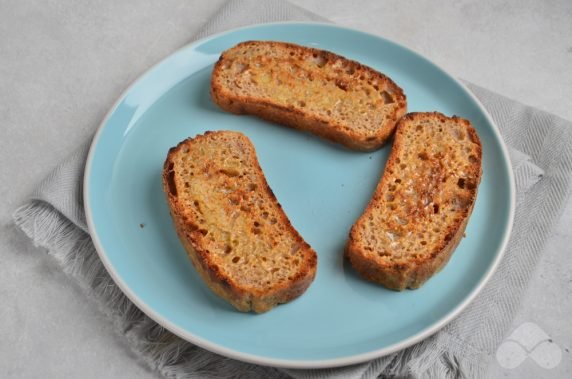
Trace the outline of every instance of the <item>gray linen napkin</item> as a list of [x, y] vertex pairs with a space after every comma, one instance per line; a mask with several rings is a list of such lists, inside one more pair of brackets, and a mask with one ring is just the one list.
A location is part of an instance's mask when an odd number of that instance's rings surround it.
[[[508, 329], [551, 229], [559, 217], [570, 191], [572, 179], [572, 123], [467, 83], [468, 87], [480, 100], [496, 122], [510, 150], [512, 165], [515, 172], [517, 192], [517, 208], [513, 232], [505, 255], [496, 273], [471, 305], [458, 317], [435, 335], [403, 351], [362, 364], [342, 368], [313, 370], [287, 370], [258, 366], [229, 359], [204, 350], [178, 338], [155, 323], [131, 303], [110, 278], [98, 257], [87, 230], [82, 197], [82, 181], [85, 161], [90, 141], [83, 145], [45, 179], [27, 203], [14, 212], [14, 220], [36, 245], [46, 248], [68, 274], [72, 275], [104, 313], [108, 315], [137, 357], [165, 377], [174, 378], [199, 377], [223, 377], [372, 378], [381, 376], [436, 377], [483, 377], [489, 361]], [[225, 4], [211, 21], [206, 24], [196, 38], [224, 30], [253, 23], [291, 20], [306, 21], [324, 21], [320, 17], [283, 1], [232, 0]]]

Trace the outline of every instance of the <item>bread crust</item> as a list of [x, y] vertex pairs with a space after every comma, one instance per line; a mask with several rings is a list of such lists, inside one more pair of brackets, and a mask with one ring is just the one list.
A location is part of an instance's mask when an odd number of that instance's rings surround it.
[[278, 207], [278, 217], [277, 224], [282, 226], [284, 233], [291, 234], [299, 245], [304, 263], [301, 270], [287, 281], [273, 285], [272, 288], [262, 291], [255, 288], [246, 288], [235, 281], [221, 269], [220, 265], [213, 261], [206, 246], [203, 242], [201, 231], [197, 229], [198, 221], [185, 212], [185, 205], [179, 200], [176, 182], [173, 178], [174, 172], [174, 157], [184, 148], [192, 148], [193, 144], [199, 144], [204, 139], [215, 134], [228, 133], [244, 140], [254, 152], [254, 147], [248, 138], [237, 132], [220, 131], [222, 132], [207, 132], [194, 138], [186, 139], [170, 150], [164, 164], [162, 176], [163, 187], [177, 234], [193, 265], [203, 280], [212, 291], [230, 303], [240, 311], [262, 313], [267, 311], [279, 304], [288, 302], [303, 294], [315, 278], [317, 267], [317, 256], [313, 249], [303, 239], [291, 224], [272, 191], [269, 187], [255, 154], [251, 155], [252, 159], [250, 163], [255, 170], [261, 184], [257, 191], [262, 191], [267, 199]]
[[[473, 209], [477, 194], [478, 185], [482, 175], [482, 148], [479, 137], [469, 121], [456, 116], [450, 118], [437, 112], [429, 113], [409, 113], [400, 120], [398, 124], [393, 146], [382, 177], [371, 200], [363, 213], [351, 229], [345, 251], [345, 256], [357, 272], [366, 279], [394, 290], [415, 289], [420, 287], [431, 277], [445, 266], [463, 237], [468, 221]], [[461, 211], [461, 217], [456, 218], [446, 229], [441, 231], [442, 235], [441, 243], [431, 248], [431, 253], [423, 257], [411, 257], [406, 261], [390, 262], [380, 259], [374, 254], [370, 254], [366, 249], [366, 243], [360, 236], [360, 231], [376, 205], [383, 197], [391, 176], [388, 172], [399, 169], [398, 158], [404, 148], [402, 131], [407, 123], [423, 119], [453, 120], [464, 125], [468, 134], [468, 138], [476, 144], [476, 152], [478, 156], [478, 162], [474, 162], [472, 169], [476, 179], [475, 187], [470, 190], [469, 206]], [[418, 180], [425, 180], [421, 176]]]
[[[224, 110], [238, 115], [243, 114], [251, 114], [269, 121], [314, 134], [332, 142], [339, 143], [351, 149], [363, 151], [370, 151], [380, 148], [389, 138], [393, 133], [397, 122], [407, 111], [406, 97], [401, 88], [391, 79], [385, 75], [371, 68], [328, 51], [305, 47], [290, 43], [271, 41], [246, 41], [222, 53], [214, 67], [211, 79], [211, 96], [214, 102]], [[307, 56], [317, 55], [328, 61], [342, 61], [353, 73], [366, 72], [389, 89], [397, 106], [384, 124], [378, 126], [373, 134], [367, 134], [355, 129], [334, 118], [316, 114], [293, 105], [285, 106], [280, 104], [272, 99], [265, 99], [254, 96], [243, 96], [230, 89], [222, 83], [220, 79], [227, 56], [229, 50], [251, 46], [256, 44], [263, 44], [277, 48], [284, 49]], [[349, 81], [356, 81], [354, 77], [349, 76], [343, 80]]]

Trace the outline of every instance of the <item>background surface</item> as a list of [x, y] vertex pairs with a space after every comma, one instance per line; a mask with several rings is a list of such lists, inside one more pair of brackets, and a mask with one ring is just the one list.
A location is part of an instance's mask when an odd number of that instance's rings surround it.
[[[74, 282], [68, 278], [44, 252], [34, 247], [12, 224], [10, 215], [27, 197], [43, 177], [77, 146], [91, 136], [109, 108], [125, 88], [150, 66], [188, 42], [224, 1], [220, 0], [198, 1], [173, 0], [140, 2], [129, 0], [117, 2], [64, 0], [58, 1], [0, 0], [0, 226], [0, 374], [10, 377], [156, 378], [132, 356], [122, 338], [114, 335], [113, 326]], [[404, 1], [292, 0], [297, 4], [328, 18], [337, 24], [380, 35], [418, 51], [456, 76], [572, 121], [572, 2], [568, 0], [539, 1]], [[493, 357], [490, 376], [511, 378], [572, 377], [572, 301], [572, 201], [570, 201], [535, 272], [521, 309], [509, 332], [526, 322], [534, 323], [547, 333], [562, 350], [562, 360], [556, 368], [545, 370], [529, 359], [515, 369], [503, 369]]]

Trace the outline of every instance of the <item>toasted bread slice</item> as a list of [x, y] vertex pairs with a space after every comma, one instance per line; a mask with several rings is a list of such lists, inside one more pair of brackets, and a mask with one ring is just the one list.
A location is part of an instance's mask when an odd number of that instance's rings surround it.
[[211, 94], [213, 99], [222, 109], [237, 114], [252, 114], [267, 120], [312, 133], [350, 148], [360, 150], [370, 150], [380, 148], [391, 135], [399, 118], [406, 113], [406, 98], [401, 88], [389, 78], [371, 68], [329, 52], [288, 43], [268, 41], [251, 41], [241, 43], [223, 53], [214, 68], [211, 81]]
[[229, 302], [240, 311], [266, 312], [277, 304], [287, 302], [301, 295], [316, 277], [317, 255], [292, 226], [268, 185], [257, 160], [254, 147], [246, 136], [237, 132], [223, 131], [218, 132], [208, 132], [193, 139], [187, 139], [169, 151], [163, 170], [163, 186], [177, 233], [194, 266], [204, 281], [215, 293]]
[[455, 116], [450, 118], [438, 113], [412, 113], [403, 117], [398, 124], [392, 149], [382, 178], [371, 200], [363, 214], [352, 227], [346, 249], [346, 255], [352, 265], [363, 277], [391, 289], [418, 288], [445, 265], [462, 238], [475, 201], [482, 171], [481, 167], [482, 151], [479, 138], [469, 121]]

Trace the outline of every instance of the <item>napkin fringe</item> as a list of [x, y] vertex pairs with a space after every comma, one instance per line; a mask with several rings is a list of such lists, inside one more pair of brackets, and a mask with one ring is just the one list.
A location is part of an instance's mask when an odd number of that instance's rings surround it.
[[15, 223], [33, 242], [35, 246], [47, 249], [50, 256], [54, 258], [62, 268], [65, 273], [73, 277], [86, 293], [97, 301], [101, 311], [112, 318], [115, 326], [124, 333], [131, 328], [134, 322], [138, 322], [144, 314], [130, 302], [110, 277], [98, 256], [90, 237], [87, 233], [77, 227], [52, 206], [45, 202], [37, 200], [33, 200], [18, 208], [13, 214], [13, 219]]
[[482, 378], [486, 377], [486, 370], [482, 365], [476, 364], [465, 359], [460, 359], [449, 351], [444, 351], [437, 360], [432, 362], [431, 366], [422, 375], [423, 378]]
[[169, 332], [143, 313], [128, 299], [114, 282], [102, 263], [88, 234], [79, 228], [52, 206], [44, 201], [33, 200], [18, 208], [13, 214], [14, 223], [33, 241], [35, 246], [45, 248], [68, 275], [72, 276], [89, 297], [93, 299], [102, 313], [112, 320], [115, 331], [125, 336], [131, 351], [140, 361], [167, 378], [266, 378], [270, 375], [277, 378], [288, 378], [285, 374], [275, 369], [236, 361], [229, 358], [222, 357], [194, 345]]
[[435, 341], [435, 335], [418, 344], [408, 349], [403, 350], [397, 353], [389, 364], [382, 370], [383, 377], [408, 378], [476, 378], [484, 377], [486, 373], [486, 367], [477, 363], [480, 361], [467, 358], [478, 353], [474, 352], [470, 352], [447, 337], [445, 342], [440, 336], [439, 341]]

